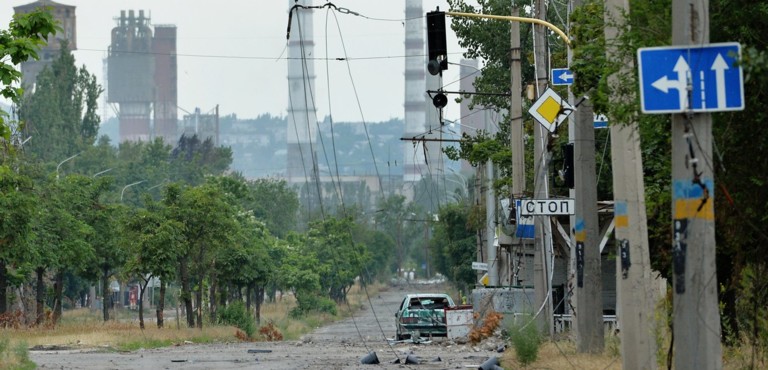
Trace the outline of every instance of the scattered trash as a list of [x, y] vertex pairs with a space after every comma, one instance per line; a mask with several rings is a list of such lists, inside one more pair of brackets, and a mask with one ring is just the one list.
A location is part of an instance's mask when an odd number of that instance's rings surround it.
[[361, 360], [361, 364], [378, 364], [380, 363], [377, 356], [375, 352], [371, 352], [364, 356]]
[[478, 367], [478, 370], [494, 370], [503, 369], [499, 367], [499, 361], [497, 357], [491, 357], [483, 363]]
[[415, 356], [410, 354], [406, 356], [405, 363], [406, 364], [417, 364], [419, 363], [419, 359]]
[[271, 353], [272, 351], [273, 350], [261, 349], [250, 349], [246, 351], [248, 352], [246, 353]]

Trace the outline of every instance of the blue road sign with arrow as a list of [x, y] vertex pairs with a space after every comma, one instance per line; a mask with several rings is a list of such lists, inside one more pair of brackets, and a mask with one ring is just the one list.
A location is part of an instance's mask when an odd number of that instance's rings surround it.
[[732, 111], [744, 109], [743, 72], [736, 62], [740, 57], [740, 43], [720, 43], [691, 47], [661, 47], [641, 48], [637, 50], [642, 113], [663, 113]]
[[574, 80], [574, 73], [567, 68], [555, 68], [551, 70], [551, 74], [550, 79], [553, 85], [569, 85], [573, 84]]

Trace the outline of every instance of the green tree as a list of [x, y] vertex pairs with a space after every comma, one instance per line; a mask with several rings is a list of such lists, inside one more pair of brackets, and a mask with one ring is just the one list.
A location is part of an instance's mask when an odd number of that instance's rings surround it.
[[443, 274], [462, 291], [468, 291], [475, 283], [476, 275], [469, 262], [475, 260], [477, 245], [475, 231], [478, 225], [472, 225], [470, 210], [463, 205], [453, 204], [440, 208], [438, 220], [434, 229], [434, 236], [430, 242], [435, 269]]
[[[56, 24], [50, 11], [42, 8], [29, 13], [14, 15], [7, 30], [0, 30], [0, 95], [16, 103], [22, 96], [22, 90], [14, 85], [20, 82], [22, 76], [20, 70], [15, 67], [31, 59], [38, 59], [38, 49], [47, 43], [47, 37], [60, 29]], [[10, 142], [11, 138], [12, 127], [7, 124], [8, 113], [0, 110], [0, 135], [6, 142]]]
[[299, 205], [298, 195], [287, 184], [284, 180], [268, 179], [258, 179], [247, 182], [251, 196], [245, 200], [243, 207], [247, 210], [251, 210], [256, 218], [264, 222], [272, 235], [279, 237], [283, 237], [296, 228], [297, 216]]
[[421, 234], [421, 228], [413, 222], [408, 222], [408, 219], [414, 219], [419, 212], [418, 207], [412, 203], [406, 203], [405, 197], [400, 195], [394, 195], [380, 201], [376, 215], [376, 220], [377, 228], [388, 235], [395, 241], [395, 271], [400, 271], [406, 266], [406, 259], [412, 248], [412, 244]]
[[304, 244], [305, 253], [314, 255], [319, 262], [315, 267], [315, 271], [319, 274], [322, 293], [338, 303], [346, 301], [347, 292], [354, 284], [355, 277], [359, 276], [370, 258], [364, 246], [355, 243], [352, 239], [351, 229], [353, 228], [352, 220], [348, 218], [341, 219], [329, 218], [323, 221], [311, 224], [307, 236], [306, 244]]
[[[174, 277], [179, 253], [182, 249], [185, 241], [183, 234], [184, 226], [176, 220], [170, 219], [163, 205], [146, 198], [147, 208], [139, 210], [126, 219], [125, 225], [130, 243], [130, 251], [129, 258], [126, 262], [126, 270], [141, 280], [138, 307], [140, 328], [144, 329], [143, 304], [143, 299], [146, 288], [152, 278], [159, 278], [164, 285]], [[160, 297], [156, 312], [158, 329], [163, 327], [163, 320], [162, 309], [164, 305], [164, 291]]]
[[202, 142], [196, 135], [189, 137], [183, 135], [179, 140], [178, 145], [170, 152], [170, 162], [171, 174], [170, 179], [174, 181], [180, 181], [192, 185], [198, 185], [204, 183], [204, 175], [221, 175], [228, 169], [232, 162], [232, 152], [231, 148], [223, 147], [214, 147], [213, 141], [209, 138]]
[[61, 317], [63, 306], [64, 277], [67, 273], [84, 274], [96, 260], [91, 240], [98, 237], [94, 232], [94, 228], [89, 221], [94, 217], [95, 207], [100, 194], [104, 192], [104, 184], [94, 184], [91, 178], [77, 175], [70, 175], [51, 182], [46, 190], [50, 192], [46, 202], [42, 202], [48, 207], [40, 216], [41, 222], [36, 233], [35, 244], [41, 251], [42, 258], [37, 261], [38, 279], [41, 267], [54, 273], [53, 319], [56, 324]]
[[34, 137], [27, 145], [30, 152], [36, 155], [42, 162], [56, 162], [72, 154], [81, 152], [94, 144], [100, 119], [97, 113], [97, 101], [102, 91], [94, 76], [89, 73], [84, 66], [77, 70], [73, 54], [63, 42], [59, 57], [41, 71], [37, 78], [36, 88], [21, 101], [19, 109], [19, 117], [25, 124], [24, 128], [26, 135]]
[[[0, 215], [0, 314], [7, 311], [8, 266], [17, 264], [27, 258], [28, 249], [23, 247], [30, 231], [35, 202], [31, 178], [17, 173], [21, 164], [16, 161], [16, 149], [12, 143], [14, 130], [18, 133], [20, 126], [7, 121], [8, 113], [0, 109], [0, 140], [3, 144], [0, 148], [0, 190], [3, 194]], [[21, 81], [21, 73], [16, 67], [21, 63], [31, 59], [38, 59], [37, 50], [44, 45], [49, 34], [55, 34], [57, 27], [51, 13], [45, 10], [37, 10], [26, 14], [15, 15], [9, 24], [8, 29], [0, 30], [0, 95], [16, 104], [21, 99], [23, 91], [15, 85]]]
[[[186, 242], [186, 248], [180, 255], [180, 276], [182, 287], [182, 295], [187, 311], [187, 322], [190, 327], [194, 327], [195, 319], [191, 303], [191, 277], [198, 286], [195, 297], [197, 307], [201, 309], [197, 311], [197, 327], [202, 328], [202, 299], [207, 273], [214, 270], [216, 265], [215, 257], [217, 250], [227, 247], [233, 243], [233, 237], [237, 232], [237, 225], [235, 218], [237, 208], [233, 206], [228, 194], [224, 193], [221, 188], [211, 181], [198, 186], [182, 188], [177, 197], [169, 199], [170, 204], [173, 208], [172, 215], [173, 219], [184, 224], [184, 238]], [[194, 273], [190, 275], [190, 267]]]
[[27, 176], [19, 173], [7, 165], [0, 165], [0, 210], [0, 314], [7, 312], [7, 298], [6, 294], [9, 283], [9, 267], [18, 266], [23, 262], [30, 260], [30, 251], [27, 247], [27, 243], [36, 211], [37, 200], [33, 190], [33, 181]]

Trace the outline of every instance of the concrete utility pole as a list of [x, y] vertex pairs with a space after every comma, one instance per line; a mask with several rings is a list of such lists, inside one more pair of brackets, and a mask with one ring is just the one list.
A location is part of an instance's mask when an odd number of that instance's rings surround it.
[[[538, 318], [538, 326], [541, 333], [547, 333], [551, 338], [554, 334], [553, 313], [549, 278], [552, 273], [552, 247], [551, 224], [548, 216], [535, 216], [534, 259], [534, 275], [535, 307], [540, 310]], [[534, 199], [549, 199], [549, 186], [548, 165], [550, 158], [548, 131], [541, 125], [535, 124], [534, 131]], [[536, 73], [537, 98], [546, 90], [548, 82], [546, 34], [547, 30], [543, 25], [534, 24], [534, 49]], [[545, 0], [535, 0], [534, 17], [542, 20], [546, 20], [546, 11]]]
[[[722, 356], [720, 318], [718, 309], [716, 269], [715, 261], [714, 184], [712, 169], [706, 158], [712, 158], [712, 119], [709, 113], [672, 114], [672, 167], [673, 261], [674, 271], [673, 322], [675, 367], [679, 369], [686, 368], [701, 370], [722, 369]], [[704, 45], [709, 43], [709, 0], [672, 0], [673, 45]], [[691, 78], [689, 74], [687, 83], [690, 91]]]
[[[512, 174], [511, 203], [524, 196], [526, 185], [526, 179], [524, 153], [522, 106], [521, 45], [519, 22], [510, 22], [510, 66], [511, 70], [510, 93], [510, 108], [509, 112], [510, 122], [510, 145], [512, 161]], [[510, 258], [505, 261], [504, 271], [512, 271], [514, 256], [510, 254]], [[519, 9], [516, 4], [516, 0], [512, 0], [512, 8], [511, 15], [515, 17], [519, 16]], [[512, 236], [513, 244], [523, 245], [523, 239]], [[512, 273], [508, 275], [508, 285], [513, 285]], [[510, 217], [516, 217], [513, 213]], [[526, 251], [522, 247], [521, 252]]]
[[[510, 22], [511, 32], [511, 52], [510, 56], [511, 74], [511, 82], [510, 95], [511, 101], [509, 114], [511, 127], [510, 132], [511, 141], [510, 143], [512, 154], [512, 197], [516, 199], [522, 197], [525, 191], [526, 184], [525, 177], [524, 145], [523, 138], [522, 102], [521, 63], [521, 53], [520, 22]], [[516, 0], [512, 0], [513, 4], [511, 15], [515, 17], [519, 16], [519, 10], [516, 6]]]
[[[618, 251], [616, 260], [617, 270], [617, 315], [620, 328], [621, 356], [624, 369], [656, 369], [656, 343], [653, 335], [655, 295], [651, 287], [653, 278], [651, 274], [648, 247], [647, 218], [644, 197], [644, 186], [638, 126], [636, 122], [614, 122], [610, 126], [610, 131], [613, 177], [615, 234]], [[612, 25], [622, 21], [623, 14], [629, 14], [629, 0], [608, 0], [606, 4], [605, 14], [606, 26], [605, 31], [607, 59], [625, 58], [618, 75], [609, 76], [608, 84], [612, 91], [621, 91], [620, 76], [633, 73], [632, 56], [620, 55], [615, 47], [620, 30]], [[628, 96], [622, 97], [611, 95], [611, 104], [625, 104], [634, 98]], [[687, 365], [681, 368], [694, 368]]]
[[[574, 157], [575, 223], [573, 224], [576, 261], [576, 305], [578, 309], [575, 313], [577, 351], [581, 353], [602, 353], [604, 346], [602, 291], [602, 275], [599, 230], [597, 211], [597, 190], [595, 156], [595, 139], [592, 103], [585, 99], [579, 106], [572, 121], [574, 125]], [[573, 6], [580, 6], [580, 1], [576, 1]]]

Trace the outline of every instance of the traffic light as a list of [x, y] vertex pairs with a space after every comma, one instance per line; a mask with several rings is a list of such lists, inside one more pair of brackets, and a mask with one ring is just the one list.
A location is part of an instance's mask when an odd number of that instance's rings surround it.
[[447, 69], [448, 65], [447, 58], [446, 33], [445, 26], [445, 12], [437, 11], [428, 12], [426, 17], [427, 23], [428, 60], [427, 68], [430, 74], [436, 75]]
[[574, 179], [574, 145], [572, 142], [562, 146], [563, 150], [563, 156], [564, 160], [562, 173], [564, 182], [568, 188], [573, 189], [575, 180]]

